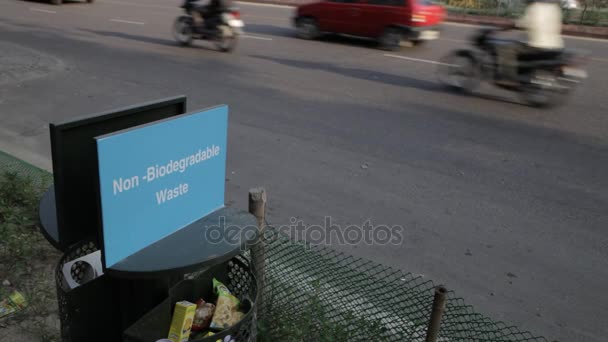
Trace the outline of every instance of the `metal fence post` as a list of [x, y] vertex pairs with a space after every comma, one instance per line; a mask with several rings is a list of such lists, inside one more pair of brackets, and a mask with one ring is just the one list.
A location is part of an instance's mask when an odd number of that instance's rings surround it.
[[447, 290], [445, 287], [440, 285], [440, 286], [435, 287], [435, 291], [432, 309], [431, 316], [428, 327], [426, 337], [426, 342], [436, 342], [438, 338], [441, 321], [445, 306]]
[[258, 240], [251, 250], [252, 262], [257, 280], [258, 290], [258, 303], [255, 305], [260, 309], [263, 305], [263, 294], [265, 283], [265, 267], [266, 251], [265, 247], [264, 234], [266, 226], [266, 208], [267, 198], [265, 188], [254, 188], [249, 190], [249, 212], [256, 217], [258, 228]]

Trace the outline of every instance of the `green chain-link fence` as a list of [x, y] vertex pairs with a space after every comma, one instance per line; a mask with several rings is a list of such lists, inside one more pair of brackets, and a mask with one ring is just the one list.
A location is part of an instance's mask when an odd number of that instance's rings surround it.
[[[269, 341], [424, 341], [433, 301], [433, 282], [402, 271], [340, 253], [325, 247], [311, 246], [304, 243], [292, 241], [289, 237], [269, 226], [265, 237], [267, 266], [266, 270], [263, 306], [260, 310], [263, 323], [261, 336], [269, 336]], [[505, 341], [542, 341], [546, 340], [489, 318], [476, 312], [453, 292], [449, 292], [444, 316], [442, 321], [439, 341]]]
[[[269, 226], [264, 237], [266, 256], [263, 295], [263, 306], [258, 309], [259, 323], [258, 340], [288, 342], [305, 341], [424, 341], [432, 305], [434, 284], [430, 281], [399, 270], [337, 252], [325, 247], [311, 246], [305, 243], [291, 240], [288, 236]], [[441, 327], [439, 341], [497, 342], [542, 341], [546, 340], [477, 313], [460, 298], [450, 291]], [[0, 151], [0, 174], [16, 172], [42, 184], [52, 179], [50, 174]]]
[[38, 168], [30, 164], [24, 162], [10, 155], [0, 151], [0, 173], [4, 174], [9, 173], [16, 173], [20, 175], [31, 179], [33, 183], [37, 186], [51, 183], [52, 175], [46, 171]]

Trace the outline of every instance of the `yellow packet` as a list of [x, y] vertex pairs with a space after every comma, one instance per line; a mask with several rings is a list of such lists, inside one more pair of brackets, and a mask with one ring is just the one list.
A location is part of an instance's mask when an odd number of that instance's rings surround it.
[[27, 305], [27, 301], [23, 295], [17, 291], [13, 291], [9, 296], [9, 297], [0, 302], [0, 318], [4, 317], [24, 309]]
[[196, 308], [196, 304], [186, 301], [176, 302], [173, 316], [171, 325], [170, 327], [168, 339], [174, 342], [187, 342], [189, 339]]

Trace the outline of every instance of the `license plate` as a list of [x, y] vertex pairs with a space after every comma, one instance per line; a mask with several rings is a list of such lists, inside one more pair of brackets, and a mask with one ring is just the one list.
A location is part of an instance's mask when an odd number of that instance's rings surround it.
[[419, 37], [419, 39], [424, 40], [431, 40], [438, 39], [439, 37], [439, 31], [427, 30], [426, 31], [422, 31]]
[[244, 24], [242, 20], [233, 19], [228, 21], [228, 25], [232, 27], [237, 27], [239, 28], [244, 27]]
[[562, 71], [565, 76], [577, 77], [578, 78], [587, 78], [587, 72], [584, 70], [576, 68], [568, 67], [564, 67], [563, 66]]

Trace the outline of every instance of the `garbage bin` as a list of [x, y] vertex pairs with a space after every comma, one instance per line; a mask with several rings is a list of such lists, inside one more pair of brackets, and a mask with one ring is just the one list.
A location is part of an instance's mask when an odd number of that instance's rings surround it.
[[237, 256], [227, 262], [212, 267], [198, 274], [196, 278], [181, 281], [169, 290], [169, 297], [156, 307], [147, 313], [125, 331], [123, 337], [123, 342], [154, 342], [160, 339], [167, 338], [172, 318], [173, 308], [176, 302], [186, 300], [194, 303], [197, 299], [202, 298], [210, 302], [215, 302], [216, 297], [213, 292], [212, 280], [215, 278], [225, 284], [228, 288], [241, 302], [241, 309], [245, 314], [240, 322], [225, 330], [217, 332], [212, 336], [192, 339], [189, 341], [204, 342], [214, 342], [218, 340], [223, 340], [230, 335], [230, 341], [241, 342], [255, 341], [256, 335], [256, 326], [255, 307], [257, 299], [257, 290], [256, 281], [247, 259], [242, 256]]
[[144, 314], [168, 298], [169, 289], [184, 277], [175, 276], [151, 278], [142, 278], [124, 279], [112, 277], [103, 273], [101, 262], [101, 253], [94, 240], [87, 240], [68, 248], [56, 267], [55, 273], [62, 341], [66, 342], [99, 341], [120, 341], [124, 330], [136, 321]]
[[[84, 241], [68, 248], [56, 267], [55, 274], [62, 341], [67, 342], [98, 341], [120, 341], [121, 335], [121, 324], [120, 307], [117, 299], [117, 290], [110, 278], [96, 271], [94, 265], [86, 261], [73, 262], [80, 258], [92, 255], [99, 250], [97, 245], [91, 241]], [[72, 265], [67, 269], [63, 266]]]

